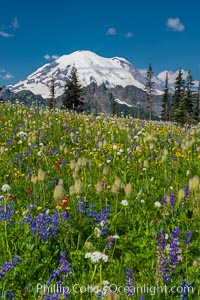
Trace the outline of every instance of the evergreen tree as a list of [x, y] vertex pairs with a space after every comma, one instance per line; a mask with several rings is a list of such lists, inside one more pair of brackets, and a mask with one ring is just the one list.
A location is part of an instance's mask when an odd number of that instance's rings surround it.
[[[181, 102], [181, 100], [183, 100], [185, 89], [185, 80], [183, 78], [183, 74], [181, 68], [178, 73], [178, 75], [175, 80], [175, 88], [173, 98], [172, 114], [172, 118], [173, 120], [178, 122], [180, 120], [178, 120], [180, 113], [178, 112], [179, 106]], [[183, 105], [182, 106], [183, 108]]]
[[153, 87], [155, 82], [153, 81], [154, 73], [152, 69], [151, 63], [150, 65], [149, 63], [149, 67], [146, 74], [146, 80], [145, 89], [147, 93], [147, 107], [149, 115], [149, 119], [151, 120], [152, 116], [152, 97]]
[[171, 117], [170, 119], [170, 112], [171, 108], [170, 99], [169, 89], [168, 78], [168, 73], [166, 73], [166, 78], [165, 82], [164, 93], [162, 99], [162, 104], [161, 119], [164, 121], [170, 121]]
[[52, 78], [50, 84], [50, 101], [49, 108], [55, 110], [55, 78]]
[[111, 106], [110, 105], [111, 109], [111, 115], [114, 116], [118, 116], [118, 104], [115, 100], [115, 98], [111, 92], [109, 95]]
[[192, 87], [194, 84], [193, 79], [190, 71], [188, 71], [187, 79], [186, 84], [185, 90], [183, 95], [180, 101], [178, 108], [177, 108], [175, 113], [176, 121], [182, 124], [186, 123], [190, 123], [194, 122], [194, 90], [193, 92]]
[[[3, 102], [4, 104], [4, 100], [0, 94], [0, 102]], [[2, 86], [0, 86], [0, 93], [2, 91], [4, 87]]]
[[186, 107], [187, 113], [187, 122], [190, 123], [194, 121], [194, 109], [195, 95], [193, 87], [194, 85], [194, 81], [191, 74], [190, 70], [188, 70], [187, 81], [186, 89], [185, 94]]
[[74, 65], [66, 81], [63, 97], [63, 108], [66, 109], [75, 111], [79, 112], [83, 111], [83, 107], [84, 105], [82, 97], [83, 94], [83, 90], [78, 78], [77, 71], [77, 70]]
[[193, 112], [194, 120], [198, 122], [200, 122], [200, 80], [199, 82], [198, 89], [196, 93], [194, 95], [194, 101]]

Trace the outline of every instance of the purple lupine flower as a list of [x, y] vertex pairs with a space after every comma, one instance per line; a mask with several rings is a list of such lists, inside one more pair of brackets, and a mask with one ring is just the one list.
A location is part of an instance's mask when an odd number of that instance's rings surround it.
[[59, 298], [59, 294], [57, 293], [55, 293], [52, 295], [45, 294], [44, 296], [44, 300], [58, 300]]
[[1, 299], [5, 299], [14, 300], [14, 294], [13, 290], [6, 290], [4, 294], [4, 296], [0, 290], [0, 295]]
[[21, 260], [21, 259], [18, 255], [14, 258], [13, 258], [11, 262], [6, 262], [2, 265], [4, 266], [0, 266], [0, 280], [2, 280], [4, 276], [5, 276], [7, 272], [13, 269], [19, 264], [20, 264]]
[[188, 298], [188, 296], [190, 288], [191, 285], [189, 284], [187, 284], [186, 279], [183, 279], [183, 281], [181, 285], [182, 289], [181, 296], [181, 300], [187, 300]]
[[52, 216], [49, 215], [45, 213], [41, 213], [35, 217], [32, 217], [30, 212], [26, 214], [21, 223], [28, 223], [31, 231], [33, 233], [40, 239], [46, 239], [51, 237], [55, 237], [58, 234], [62, 219], [66, 220], [68, 216], [68, 213], [66, 212], [60, 215], [59, 214], [57, 210], [52, 211]]
[[57, 270], [53, 270], [49, 278], [48, 284], [46, 285], [50, 285], [52, 280], [54, 279], [58, 279], [62, 274], [61, 280], [62, 279], [60, 283], [66, 279], [66, 278], [71, 276], [72, 274], [72, 269], [71, 264], [67, 261], [66, 257], [66, 253], [64, 252], [60, 254], [60, 264]]
[[108, 215], [110, 210], [110, 206], [108, 205], [99, 212], [100, 213], [96, 212], [95, 207], [94, 205], [90, 205], [89, 208], [82, 198], [78, 198], [80, 199], [76, 199], [76, 204], [77, 208], [76, 211], [81, 213], [85, 215], [89, 218], [92, 218], [94, 222], [95, 226], [97, 224], [99, 224], [101, 228], [101, 234], [103, 235], [107, 235], [108, 233]]
[[126, 280], [126, 284], [125, 288], [126, 294], [129, 298], [130, 297], [134, 295], [134, 287], [133, 272], [131, 269], [127, 268], [126, 267], [126, 272], [125, 276]]
[[0, 203], [0, 222], [3, 221], [7, 221], [9, 225], [10, 224], [12, 223], [12, 218], [15, 212], [15, 208], [13, 206], [12, 202], [8, 203], [6, 203], [6, 205], [2, 203]]
[[172, 208], [174, 208], [176, 199], [176, 194], [170, 194], [170, 203]]
[[5, 295], [5, 299], [14, 300], [14, 294], [13, 290], [7, 290]]
[[86, 213], [87, 217], [95, 219], [93, 218], [95, 218], [97, 213], [96, 214], [95, 207], [94, 205], [91, 205], [87, 208]]
[[140, 300], [145, 300], [145, 294], [143, 292], [140, 297]]
[[165, 237], [166, 233], [166, 231], [164, 230], [159, 230], [158, 233], [158, 249], [164, 251], [166, 243]]
[[81, 213], [86, 214], [87, 208], [86, 204], [83, 198], [77, 198], [76, 201], [76, 207], [77, 207], [76, 211]]
[[163, 196], [162, 199], [163, 206], [166, 207], [167, 205], [167, 196]]
[[188, 246], [192, 241], [192, 235], [193, 235], [192, 231], [187, 230], [186, 233], [185, 240], [185, 242]]
[[184, 187], [185, 195], [184, 200], [186, 200], [189, 196], [189, 184], [186, 184]]
[[179, 227], [175, 228], [175, 229], [171, 231], [171, 235], [170, 252], [170, 262], [171, 270], [174, 271], [175, 271], [177, 263], [178, 263], [178, 253], [179, 241], [178, 236], [179, 238], [180, 228]]
[[107, 235], [108, 233], [108, 215], [110, 210], [110, 206], [108, 204], [106, 207], [102, 209], [100, 213], [98, 213], [95, 217], [95, 224], [99, 223], [101, 227], [101, 231], [102, 235]]
[[167, 256], [166, 258], [164, 251], [165, 253], [166, 241], [165, 237], [166, 235], [166, 231], [164, 230], [159, 230], [158, 233], [158, 241], [157, 252], [159, 260], [160, 268], [160, 270], [162, 277], [164, 283], [167, 284], [169, 283], [170, 278], [168, 265], [168, 261]]
[[114, 244], [114, 238], [112, 236], [108, 236], [107, 239], [107, 245], [106, 245], [104, 250], [105, 252], [112, 248], [112, 247]]
[[161, 269], [163, 282], [166, 284], [168, 284], [170, 280], [170, 277], [168, 265], [168, 260], [166, 256], [164, 254], [161, 258]]
[[72, 269], [71, 264], [67, 261], [65, 252], [64, 252], [60, 254], [60, 258], [59, 263], [60, 261], [59, 267], [55, 270], [53, 270], [49, 278], [49, 281], [47, 282], [47, 286], [50, 286], [52, 281], [55, 280], [56, 280], [56, 286], [59, 287], [57, 291], [53, 294], [52, 295], [46, 294], [44, 295], [44, 299], [46, 300], [61, 299], [65, 299], [69, 297], [70, 295], [70, 293], [68, 289], [65, 289], [64, 285], [63, 284], [64, 280], [72, 275]]
[[98, 292], [97, 299], [102, 299], [103, 297], [103, 292], [101, 290]]

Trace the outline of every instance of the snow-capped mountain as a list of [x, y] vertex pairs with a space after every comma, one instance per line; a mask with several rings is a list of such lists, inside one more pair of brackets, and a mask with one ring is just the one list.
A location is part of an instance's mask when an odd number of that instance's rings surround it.
[[[11, 91], [15, 93], [24, 90], [29, 90], [35, 94], [39, 94], [44, 98], [48, 98], [50, 93], [49, 90], [51, 79], [55, 78], [56, 96], [62, 95], [66, 80], [71, 70], [72, 66], [75, 66], [78, 72], [79, 79], [82, 86], [87, 86], [94, 82], [99, 86], [103, 83], [109, 88], [112, 88], [119, 85], [123, 87], [130, 85], [134, 86], [142, 90], [145, 90], [145, 75], [136, 68], [128, 61], [124, 58], [119, 57], [107, 58], [98, 55], [90, 51], [76, 51], [68, 55], [64, 55], [53, 61], [39, 68], [25, 79], [10, 87]], [[158, 83], [155, 88], [155, 94], [159, 95], [162, 94], [162, 87]]]

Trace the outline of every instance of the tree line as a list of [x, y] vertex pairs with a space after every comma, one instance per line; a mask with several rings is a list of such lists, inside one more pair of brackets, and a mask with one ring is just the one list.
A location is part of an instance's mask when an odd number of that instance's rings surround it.
[[[200, 81], [198, 88], [194, 89], [194, 81], [192, 77], [190, 70], [188, 70], [186, 81], [183, 77], [183, 71], [179, 68], [178, 74], [175, 80], [174, 85], [174, 90], [170, 92], [168, 74], [167, 72], [165, 81], [164, 92], [161, 105], [162, 106], [161, 115], [161, 120], [166, 121], [171, 121], [176, 122], [180, 124], [189, 124], [196, 123], [200, 121]], [[155, 82], [153, 81], [154, 75], [151, 64], [150, 64], [146, 74], [146, 82], [145, 89], [147, 93], [147, 102], [148, 104], [147, 109], [149, 112], [149, 119], [151, 119], [152, 109], [152, 95], [154, 91], [154, 86]]]
[[[188, 71], [186, 80], [183, 77], [183, 71], [180, 69], [174, 83], [174, 88], [173, 92], [170, 88], [169, 83], [168, 73], [166, 73], [166, 77], [165, 81], [164, 90], [162, 97], [161, 107], [162, 107], [160, 118], [163, 121], [169, 121], [176, 122], [180, 124], [186, 124], [184, 123], [192, 124], [200, 122], [200, 81], [198, 87], [199, 88], [194, 88], [194, 82], [192, 75], [190, 71]], [[66, 110], [80, 112], [84, 111], [85, 104], [84, 101], [84, 94], [83, 89], [80, 83], [78, 78], [77, 69], [73, 66], [64, 86], [64, 92], [62, 98], [62, 108]], [[146, 100], [147, 104], [146, 111], [146, 116], [148, 113], [148, 119], [152, 120], [152, 113], [154, 89], [155, 84], [154, 79], [154, 74], [151, 63], [146, 73], [145, 82]], [[50, 96], [49, 109], [55, 109], [56, 102], [55, 91], [55, 80], [56, 79], [52, 78], [50, 84], [49, 91], [50, 89]], [[116, 109], [117, 104], [114, 98], [114, 102], [111, 106], [111, 110], [114, 112]], [[0, 91], [2, 88], [0, 86]]]

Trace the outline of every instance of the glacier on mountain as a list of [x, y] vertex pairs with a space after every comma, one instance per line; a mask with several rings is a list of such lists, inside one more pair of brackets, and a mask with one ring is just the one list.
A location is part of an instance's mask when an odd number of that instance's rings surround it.
[[[66, 80], [73, 66], [75, 66], [78, 72], [78, 76], [81, 84], [84, 87], [89, 85], [93, 82], [100, 86], [103, 82], [107, 88], [112, 88], [118, 86], [118, 85], [124, 87], [129, 85], [134, 86], [142, 90], [145, 90], [145, 76], [131, 63], [124, 58], [120, 57], [106, 58], [98, 55], [93, 52], [84, 50], [76, 51], [68, 55], [64, 55], [45, 65], [39, 68], [25, 79], [10, 87], [11, 91], [15, 93], [24, 90], [29, 90], [35, 94], [39, 94], [44, 98], [49, 98], [50, 94], [49, 90], [52, 77], [55, 79], [55, 85], [56, 97], [62, 95]], [[154, 94], [163, 94], [162, 87], [157, 84]]]

